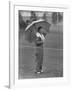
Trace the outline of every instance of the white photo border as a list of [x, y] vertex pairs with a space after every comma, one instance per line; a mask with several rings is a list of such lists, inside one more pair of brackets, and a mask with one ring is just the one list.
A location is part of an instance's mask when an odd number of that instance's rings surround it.
[[[10, 2], [10, 29], [9, 27], [10, 31], [10, 64], [9, 62], [10, 70], [10, 87], [41, 87], [39, 86], [43, 87], [54, 86], [58, 85], [59, 86], [64, 85], [68, 85], [70, 82], [70, 73], [69, 69], [70, 69], [69, 52], [70, 52], [68, 46], [69, 46], [68, 44], [69, 40], [68, 36], [69, 38], [69, 19], [70, 21], [69, 16], [70, 12], [68, 7], [64, 6], [66, 7], [63, 6], [57, 7], [57, 5], [54, 5], [52, 8], [49, 4], [49, 7], [45, 6], [37, 6], [25, 5], [22, 3], [14, 3]], [[63, 45], [63, 63], [64, 71], [63, 69], [64, 76], [60, 78], [48, 78], [32, 79], [27, 79], [19, 80], [18, 77], [18, 10], [27, 10], [42, 11], [48, 11], [63, 12], [64, 16], [63, 14], [63, 42], [64, 40]]]

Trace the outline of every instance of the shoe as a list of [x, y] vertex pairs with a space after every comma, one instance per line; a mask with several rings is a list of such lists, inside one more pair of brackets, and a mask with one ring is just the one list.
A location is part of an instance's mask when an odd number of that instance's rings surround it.
[[38, 72], [36, 73], [39, 74], [42, 72], [40, 71]]
[[37, 71], [34, 73], [39, 74], [41, 73], [41, 71]]
[[41, 70], [41, 73], [43, 73], [43, 70]]

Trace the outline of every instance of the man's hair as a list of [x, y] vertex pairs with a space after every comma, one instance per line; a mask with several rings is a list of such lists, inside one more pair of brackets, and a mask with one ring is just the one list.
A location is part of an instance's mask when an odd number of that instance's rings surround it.
[[40, 30], [42, 27], [41, 26], [37, 28], [39, 29], [36, 31], [40, 32]]

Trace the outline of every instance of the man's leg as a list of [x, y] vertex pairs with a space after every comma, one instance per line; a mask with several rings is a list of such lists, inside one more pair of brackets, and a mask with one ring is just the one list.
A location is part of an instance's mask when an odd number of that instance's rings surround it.
[[36, 71], [39, 72], [42, 70], [43, 58], [43, 45], [41, 45], [37, 47], [36, 50]]
[[40, 56], [39, 54], [40, 58], [39, 62], [39, 66], [40, 72], [42, 70], [43, 60], [43, 45], [41, 45], [40, 50]]

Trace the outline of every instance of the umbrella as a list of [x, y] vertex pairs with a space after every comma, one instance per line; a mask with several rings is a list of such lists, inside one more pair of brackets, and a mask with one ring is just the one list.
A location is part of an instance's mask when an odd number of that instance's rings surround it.
[[25, 32], [25, 39], [30, 42], [34, 42], [36, 38], [35, 32], [37, 32], [38, 28], [41, 27], [45, 30], [46, 34], [47, 33], [49, 32], [50, 24], [46, 21], [42, 19], [39, 20], [35, 21], [34, 21], [26, 27]]

